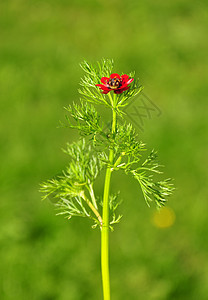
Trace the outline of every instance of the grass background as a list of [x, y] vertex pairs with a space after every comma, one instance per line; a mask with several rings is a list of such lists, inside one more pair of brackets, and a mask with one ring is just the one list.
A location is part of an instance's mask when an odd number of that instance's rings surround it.
[[124, 216], [122, 221], [111, 235], [111, 275], [112, 299], [185, 300], [206, 300], [208, 293], [208, 266], [207, 253], [208, 247], [207, 156], [207, 95], [208, 47], [207, 34], [208, 18], [207, 1], [143, 1], [47, 0], [1, 0], [0, 5], [0, 153], [1, 161], [0, 184], [0, 299], [5, 300], [60, 300], [102, 299], [100, 268], [100, 242], [99, 231], [90, 229], [90, 224], [87, 220], [77, 219], [67, 220], [55, 216], [53, 206], [48, 202], [41, 202], [38, 190], [40, 182], [60, 172], [67, 162], [67, 158], [60, 150], [66, 143], [78, 139], [77, 133], [66, 129], [57, 129], [58, 121], [64, 119], [64, 106], [79, 99], [77, 91], [82, 73], [78, 63], [84, 59], [94, 62], [103, 57], [115, 59], [115, 72], [129, 72], [135, 69], [145, 88], [145, 92], [162, 111], [161, 116], [146, 120], [144, 130], [140, 135], [150, 148], [158, 149], [160, 158], [165, 167], [166, 176], [175, 178], [176, 191], [169, 204], [177, 217], [173, 226], [162, 230], [153, 225], [152, 218], [155, 212], [154, 206], [148, 209], [141, 195], [137, 183], [123, 177], [113, 178], [113, 189], [120, 189], [124, 201], [120, 209]]

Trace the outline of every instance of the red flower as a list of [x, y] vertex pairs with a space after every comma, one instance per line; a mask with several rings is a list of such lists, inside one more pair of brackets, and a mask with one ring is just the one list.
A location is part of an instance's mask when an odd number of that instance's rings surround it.
[[102, 94], [106, 94], [109, 92], [113, 90], [115, 94], [120, 94], [125, 91], [129, 89], [129, 87], [128, 85], [135, 79], [131, 78], [129, 80], [129, 76], [125, 74], [120, 76], [120, 75], [116, 73], [112, 73], [109, 78], [107, 77], [102, 77], [101, 79], [101, 83], [103, 84], [95, 84], [102, 90], [103, 90]]

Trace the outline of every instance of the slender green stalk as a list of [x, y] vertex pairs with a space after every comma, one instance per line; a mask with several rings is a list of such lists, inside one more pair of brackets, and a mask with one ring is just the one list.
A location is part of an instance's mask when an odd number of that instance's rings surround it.
[[[80, 104], [75, 103], [67, 108], [72, 118], [66, 117], [68, 124], [65, 126], [78, 130], [83, 138], [75, 143], [69, 144], [64, 152], [70, 156], [70, 163], [61, 175], [42, 183], [41, 190], [44, 194], [43, 199], [53, 197], [55, 206], [61, 211], [57, 214], [67, 215], [69, 219], [74, 216], [87, 217], [94, 220], [93, 228], [99, 225], [101, 232], [101, 267], [102, 273], [103, 295], [103, 300], [110, 300], [109, 252], [109, 228], [113, 229], [113, 225], [119, 222], [122, 216], [114, 213], [118, 206], [117, 196], [113, 197], [109, 206], [109, 197], [111, 181], [111, 175], [114, 170], [122, 170], [127, 175], [129, 174], [137, 180], [141, 188], [146, 202], [154, 201], [159, 208], [164, 206], [167, 196], [171, 195], [174, 189], [169, 179], [157, 181], [153, 177], [153, 173], [160, 174], [156, 153], [154, 150], [144, 159], [140, 161], [141, 151], [146, 150], [143, 143], [138, 141], [132, 124], [119, 124], [116, 117], [123, 115], [122, 108], [129, 104], [132, 98], [140, 92], [142, 88], [137, 79], [125, 74], [121, 77], [113, 73], [113, 61], [104, 59], [95, 66], [95, 67], [85, 61], [80, 65], [86, 74], [81, 80], [81, 88], [78, 90], [81, 95]], [[101, 117], [92, 103], [104, 105], [112, 110], [112, 127], [110, 135], [106, 135]], [[106, 172], [104, 186], [103, 205], [97, 201], [94, 191], [94, 185], [98, 175], [104, 168], [106, 168]], [[101, 84], [103, 80], [107, 83], [109, 88], [107, 96], [105, 94], [106, 88]], [[106, 148], [109, 152], [108, 161], [106, 165]], [[110, 209], [112, 214], [110, 220], [109, 213]], [[102, 206], [102, 216], [99, 214]]]
[[97, 211], [98, 209], [95, 197], [94, 193], [93, 186], [91, 183], [89, 186], [89, 191], [93, 204], [96, 209]]
[[[105, 181], [104, 187], [103, 206], [103, 225], [101, 229], [101, 266], [102, 272], [103, 294], [103, 299], [106, 300], [110, 300], [110, 288], [109, 267], [109, 197], [110, 183], [112, 170], [111, 169], [112, 164], [113, 166], [114, 153], [113, 148], [111, 148], [109, 154], [109, 166], [107, 167]], [[114, 107], [113, 110], [113, 115], [112, 130], [112, 134], [116, 133], [115, 132], [116, 126], [116, 113]]]
[[94, 206], [85, 195], [84, 191], [82, 191], [80, 195], [86, 202], [87, 204], [93, 212], [97, 218], [100, 223], [100, 226], [102, 226], [102, 219], [99, 213], [95, 207]]

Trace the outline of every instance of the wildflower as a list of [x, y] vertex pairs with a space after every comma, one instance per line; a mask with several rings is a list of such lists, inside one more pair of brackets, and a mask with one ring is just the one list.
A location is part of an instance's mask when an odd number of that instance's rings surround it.
[[120, 76], [120, 75], [116, 73], [112, 73], [109, 78], [107, 77], [102, 77], [101, 79], [101, 83], [103, 84], [95, 84], [102, 90], [103, 90], [102, 94], [106, 94], [109, 92], [113, 90], [115, 94], [120, 94], [125, 91], [129, 89], [129, 87], [128, 85], [134, 80], [133, 78], [129, 78], [129, 76], [125, 74]]

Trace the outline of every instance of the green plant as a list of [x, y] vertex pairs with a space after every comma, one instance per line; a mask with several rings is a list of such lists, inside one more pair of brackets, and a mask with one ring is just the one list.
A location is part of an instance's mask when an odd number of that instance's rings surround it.
[[[67, 127], [79, 130], [81, 137], [80, 141], [68, 145], [64, 151], [69, 156], [70, 162], [68, 166], [61, 176], [44, 182], [41, 186], [41, 190], [44, 194], [43, 198], [52, 197], [59, 214], [63, 214], [69, 219], [74, 216], [89, 217], [93, 222], [93, 227], [99, 227], [101, 232], [101, 258], [103, 289], [103, 294], [104, 300], [110, 300], [109, 261], [109, 229], [113, 230], [113, 226], [120, 221], [121, 217], [116, 211], [119, 204], [118, 195], [111, 195], [110, 190], [111, 176], [114, 171], [119, 170], [131, 176], [137, 180], [143, 193], [147, 205], [154, 201], [159, 208], [163, 206], [168, 196], [172, 193], [173, 189], [170, 179], [161, 181], [157, 181], [153, 176], [155, 173], [160, 174], [156, 151], [151, 151], [144, 160], [142, 155], [146, 150], [145, 146], [142, 142], [138, 141], [138, 137], [132, 125], [128, 124], [124, 121], [125, 114], [122, 109], [129, 104], [132, 98], [139, 94], [142, 88], [138, 81], [133, 78], [134, 74], [120, 76], [116, 73], [112, 74], [113, 62], [110, 60], [103, 60], [94, 67], [85, 61], [80, 65], [86, 74], [81, 80], [81, 87], [79, 91], [81, 98], [79, 105], [75, 103], [66, 108], [70, 116], [67, 116]], [[107, 107], [112, 113], [111, 130], [106, 129], [103, 122], [94, 105], [94, 104], [103, 105]], [[102, 201], [94, 194], [94, 187], [97, 177], [103, 169], [105, 173], [104, 191]], [[118, 116], [122, 118], [123, 124], [118, 123]]]

